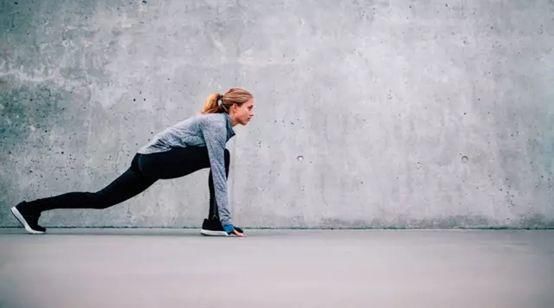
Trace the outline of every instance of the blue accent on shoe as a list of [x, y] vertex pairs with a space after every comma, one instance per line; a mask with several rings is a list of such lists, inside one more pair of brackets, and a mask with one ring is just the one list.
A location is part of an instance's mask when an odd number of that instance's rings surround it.
[[230, 233], [234, 230], [234, 226], [231, 224], [227, 224], [223, 226], [224, 231], [228, 232], [226, 233]]

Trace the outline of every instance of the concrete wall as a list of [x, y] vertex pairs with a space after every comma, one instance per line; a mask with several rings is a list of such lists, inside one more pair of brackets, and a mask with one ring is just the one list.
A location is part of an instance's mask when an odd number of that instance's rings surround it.
[[[550, 1], [189, 1], [37, 1], [13, 0], [0, 2], [0, 226], [17, 226], [8, 208], [23, 199], [27, 200], [73, 191], [95, 191], [105, 186], [127, 168], [135, 152], [157, 132], [197, 112], [207, 94], [234, 86], [249, 88], [256, 96], [257, 113], [250, 126], [237, 128], [237, 136], [227, 145], [233, 154], [230, 190], [236, 224], [257, 227], [554, 227], [554, 52], [554, 3]], [[156, 226], [169, 227], [198, 226], [208, 210], [207, 170], [183, 178], [159, 181], [139, 196], [106, 210], [57, 210], [44, 213], [40, 222], [47, 226]]]

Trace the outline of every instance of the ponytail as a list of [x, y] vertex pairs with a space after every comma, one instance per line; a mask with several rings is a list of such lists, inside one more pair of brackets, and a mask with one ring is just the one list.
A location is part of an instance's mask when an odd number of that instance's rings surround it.
[[221, 107], [218, 103], [218, 102], [222, 97], [222, 95], [218, 93], [213, 93], [208, 96], [208, 97], [205, 102], [203, 108], [201, 112], [204, 114], [207, 113], [221, 113], [224, 111]]
[[201, 111], [201, 113], [205, 114], [210, 113], [228, 113], [232, 105], [236, 104], [241, 105], [246, 102], [253, 97], [251, 93], [246, 90], [239, 88], [231, 88], [223, 95], [217, 93], [213, 93], [208, 96]]

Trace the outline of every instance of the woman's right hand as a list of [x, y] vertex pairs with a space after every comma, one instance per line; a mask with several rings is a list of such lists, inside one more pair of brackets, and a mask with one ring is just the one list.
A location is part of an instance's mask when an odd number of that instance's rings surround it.
[[238, 227], [233, 227], [233, 229], [232, 234], [239, 237], [245, 237], [246, 235], [242, 229]]
[[244, 237], [245, 235], [242, 229], [238, 227], [233, 226], [232, 224], [225, 224], [223, 227], [224, 230], [230, 235], [234, 235], [240, 237]]
[[242, 232], [240, 232], [236, 229], [235, 228], [232, 232], [233, 235], [240, 237], [245, 237], [246, 235]]

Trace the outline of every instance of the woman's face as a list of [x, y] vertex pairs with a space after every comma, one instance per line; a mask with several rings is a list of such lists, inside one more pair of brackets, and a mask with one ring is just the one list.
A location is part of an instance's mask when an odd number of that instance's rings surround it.
[[238, 104], [233, 105], [231, 109], [231, 116], [234, 120], [235, 124], [240, 124], [244, 125], [248, 124], [248, 123], [254, 115], [254, 110], [253, 112], [254, 104], [254, 100], [252, 97], [251, 99], [239, 106]]

